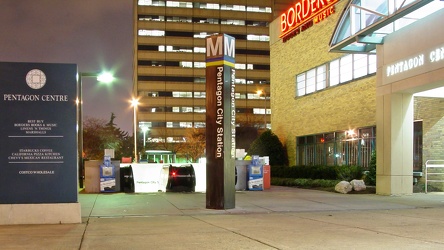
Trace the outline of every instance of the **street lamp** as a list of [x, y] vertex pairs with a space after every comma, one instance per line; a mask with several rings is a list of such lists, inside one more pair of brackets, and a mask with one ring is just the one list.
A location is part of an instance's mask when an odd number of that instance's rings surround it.
[[257, 93], [259, 96], [260, 97], [263, 93], [264, 99], [264, 128], [266, 131], [267, 127], [266, 112], [267, 108], [266, 97], [266, 92], [263, 90], [258, 90]]
[[139, 103], [139, 99], [133, 98], [131, 102], [131, 104], [133, 108], [133, 121], [134, 129], [133, 133], [134, 139], [134, 150], [135, 162], [139, 161], [138, 160], [137, 149], [137, 118], [136, 113], [137, 107]]
[[146, 144], [146, 132], [148, 131], [148, 127], [146, 126], [142, 126], [141, 128], [143, 132], [143, 146], [145, 150]]
[[95, 77], [98, 82], [105, 83], [110, 83], [114, 80], [114, 76], [108, 72], [96, 73], [98, 72], [80, 72], [78, 75], [78, 97], [76, 101], [78, 108], [78, 128], [77, 132], [78, 140], [78, 163], [79, 183], [79, 187], [83, 189], [83, 168], [84, 170], [83, 161], [83, 103], [82, 94], [83, 88], [82, 77]]

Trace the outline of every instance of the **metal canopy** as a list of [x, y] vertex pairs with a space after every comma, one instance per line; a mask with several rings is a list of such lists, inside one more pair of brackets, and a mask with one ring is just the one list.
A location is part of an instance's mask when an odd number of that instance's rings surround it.
[[383, 44], [385, 36], [410, 24], [444, 7], [444, 0], [350, 0], [342, 13], [339, 21], [330, 40], [330, 52], [357, 53], [375, 53], [377, 44]]

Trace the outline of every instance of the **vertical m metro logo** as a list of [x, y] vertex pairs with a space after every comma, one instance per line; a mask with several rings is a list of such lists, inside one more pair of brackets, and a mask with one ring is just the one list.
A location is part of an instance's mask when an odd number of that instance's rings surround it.
[[221, 57], [226, 56], [233, 58], [235, 58], [235, 39], [232, 37], [224, 35], [225, 36], [216, 36], [208, 37], [207, 39], [207, 43], [206, 54], [207, 58], [217, 58]]

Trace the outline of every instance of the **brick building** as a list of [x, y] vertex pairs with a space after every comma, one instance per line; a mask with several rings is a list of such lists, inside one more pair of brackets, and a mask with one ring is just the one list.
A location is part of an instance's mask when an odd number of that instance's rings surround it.
[[[444, 64], [440, 57], [444, 54], [444, 32], [431, 28], [442, 21], [444, 3], [440, 1], [407, 1], [402, 4], [395, 1], [317, 1], [304, 10], [305, 1], [294, 1], [295, 5], [282, 12], [283, 16], [277, 18], [270, 24], [271, 108], [271, 119], [273, 130], [287, 146], [290, 165], [360, 165], [367, 168], [372, 150], [377, 151], [377, 194], [412, 194], [413, 175], [421, 175], [426, 161], [444, 159], [442, 133], [444, 108], [439, 87], [444, 86]], [[304, 19], [305, 14], [312, 17]]]

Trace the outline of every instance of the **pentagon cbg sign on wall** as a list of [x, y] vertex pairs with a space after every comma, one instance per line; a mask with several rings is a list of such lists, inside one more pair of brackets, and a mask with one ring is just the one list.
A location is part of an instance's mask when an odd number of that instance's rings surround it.
[[0, 118], [0, 204], [70, 203], [77, 203], [77, 134], [76, 130], [77, 122], [76, 100], [77, 94], [77, 66], [72, 64], [19, 63], [0, 62]]
[[235, 71], [234, 67], [235, 59], [235, 39], [227, 35], [215, 35], [206, 38], [206, 162], [207, 183], [206, 196], [206, 207], [214, 209], [227, 209], [235, 207], [235, 103]]

